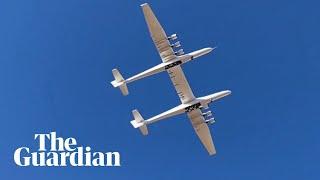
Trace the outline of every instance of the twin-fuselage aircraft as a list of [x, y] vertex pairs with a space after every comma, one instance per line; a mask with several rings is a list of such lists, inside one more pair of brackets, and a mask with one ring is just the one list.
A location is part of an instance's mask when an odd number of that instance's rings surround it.
[[110, 83], [115, 87], [119, 87], [123, 95], [128, 95], [128, 91], [127, 84], [140, 79], [159, 73], [166, 70], [172, 82], [181, 101], [181, 104], [171, 109], [160, 114], [145, 120], [143, 118], [137, 110], [133, 110], [132, 112], [134, 119], [130, 122], [134, 128], [139, 128], [143, 135], [148, 135], [148, 130], [147, 125], [154, 123], [160, 120], [184, 113], [188, 116], [195, 131], [204, 146], [210, 155], [216, 154], [216, 152], [208, 125], [213, 124], [215, 121], [211, 111], [208, 108], [208, 104], [230, 94], [231, 90], [226, 90], [202, 97], [195, 97], [182, 70], [181, 65], [211, 52], [215, 48], [205, 48], [186, 54], [185, 55], [182, 49], [177, 50], [181, 45], [179, 41], [176, 41], [178, 35], [174, 34], [168, 37], [150, 7], [147, 3], [141, 5], [144, 16], [152, 39], [157, 49], [162, 60], [162, 63], [127, 79], [124, 79], [117, 69], [113, 69], [112, 72], [115, 80]]

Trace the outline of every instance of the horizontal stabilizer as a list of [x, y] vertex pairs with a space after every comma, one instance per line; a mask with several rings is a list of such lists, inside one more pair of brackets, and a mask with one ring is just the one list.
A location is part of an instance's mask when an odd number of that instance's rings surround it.
[[138, 109], [137, 111], [136, 109], [132, 111], [133, 117], [134, 115], [134, 120], [131, 121], [132, 126], [135, 128], [139, 128], [142, 134], [144, 135], [148, 135], [148, 130], [145, 122], [143, 118], [139, 112], [138, 113]]
[[119, 87], [121, 91], [124, 96], [129, 94], [128, 89], [126, 83], [126, 82], [123, 77], [117, 69], [113, 69], [112, 71], [113, 77], [114, 75], [115, 80], [110, 83], [114, 86], [112, 87]]

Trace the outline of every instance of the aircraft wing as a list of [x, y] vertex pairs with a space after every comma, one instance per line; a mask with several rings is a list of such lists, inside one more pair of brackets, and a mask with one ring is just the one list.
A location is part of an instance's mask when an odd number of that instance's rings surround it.
[[146, 3], [141, 5], [144, 15], [150, 34], [153, 41], [158, 51], [163, 62], [166, 62], [176, 57], [174, 52], [172, 48], [171, 47], [166, 34], [161, 25], [155, 16], [152, 10], [148, 4]]
[[204, 121], [205, 121], [203, 116], [201, 110], [197, 109], [187, 113], [188, 116], [196, 133], [204, 146], [207, 150], [210, 155], [212, 155], [216, 154], [215, 146], [214, 146], [210, 131], [207, 125]]
[[182, 103], [186, 103], [190, 102], [195, 99], [195, 97], [191, 89], [187, 80], [181, 67], [180, 66], [176, 66], [167, 70], [168, 73], [171, 80]]

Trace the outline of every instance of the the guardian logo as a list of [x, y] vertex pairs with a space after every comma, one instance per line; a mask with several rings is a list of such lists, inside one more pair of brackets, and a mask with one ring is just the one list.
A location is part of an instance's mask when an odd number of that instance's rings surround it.
[[[120, 166], [120, 152], [109, 152], [105, 153], [101, 152], [91, 152], [91, 149], [88, 145], [87, 147], [77, 146], [77, 142], [75, 138], [68, 138], [64, 140], [62, 137], [56, 137], [56, 132], [52, 132], [48, 134], [35, 134], [34, 139], [38, 142], [39, 146], [38, 150], [32, 153], [29, 147], [21, 147], [15, 150], [14, 155], [14, 162], [19, 166], [69, 166], [67, 165], [76, 166]], [[50, 148], [48, 151], [46, 148], [46, 144], [48, 147], [50, 142]]]

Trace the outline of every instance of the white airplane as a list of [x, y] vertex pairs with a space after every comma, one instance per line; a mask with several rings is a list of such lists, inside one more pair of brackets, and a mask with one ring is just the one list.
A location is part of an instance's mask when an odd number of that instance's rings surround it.
[[127, 79], [124, 79], [117, 69], [113, 69], [112, 72], [115, 80], [110, 83], [115, 87], [119, 87], [123, 95], [128, 95], [128, 89], [126, 84], [137, 80], [163, 71], [167, 71], [181, 101], [180, 105], [146, 120], [145, 121], [137, 110], [132, 111], [134, 118], [131, 122], [134, 128], [139, 128], [143, 135], [147, 135], [148, 133], [147, 125], [154, 123], [160, 120], [184, 113], [188, 115], [194, 129], [202, 143], [210, 155], [216, 154], [216, 152], [212, 139], [208, 125], [213, 124], [215, 121], [210, 110], [208, 110], [208, 104], [230, 94], [230, 90], [221, 91], [207, 96], [196, 98], [194, 95], [182, 70], [181, 65], [210, 52], [215, 48], [205, 48], [186, 54], [184, 54], [182, 49], [175, 51], [173, 50], [181, 46], [179, 41], [173, 42], [172, 41], [177, 39], [176, 33], [168, 37], [149, 6], [147, 3], [141, 5], [148, 28], [152, 39], [159, 53], [162, 60], [162, 63]]

